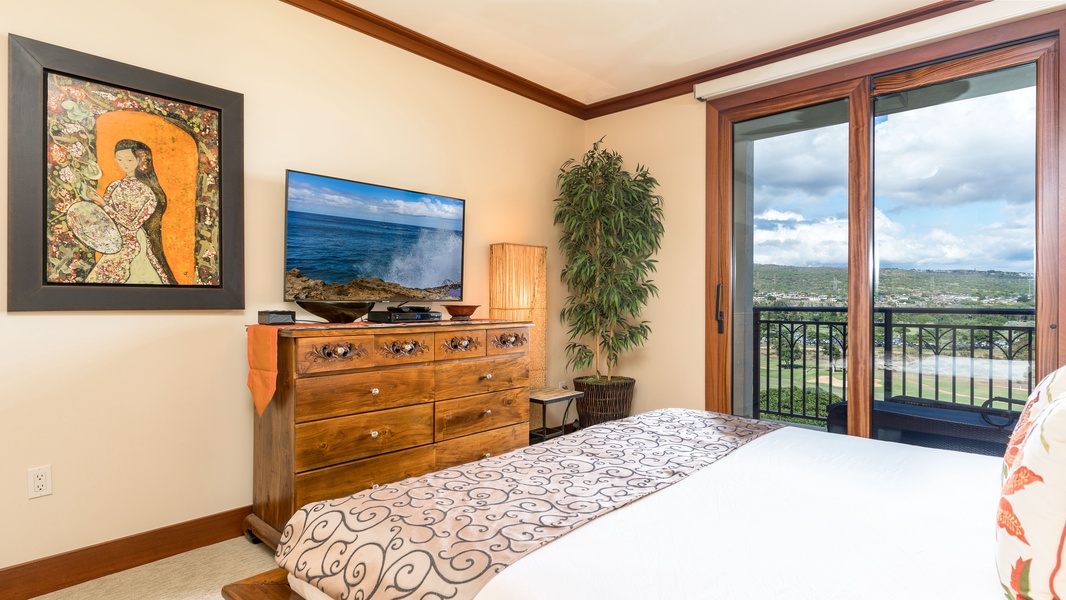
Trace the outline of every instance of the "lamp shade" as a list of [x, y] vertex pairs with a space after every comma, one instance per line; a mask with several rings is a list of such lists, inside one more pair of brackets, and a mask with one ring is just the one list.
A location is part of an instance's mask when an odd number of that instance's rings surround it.
[[504, 243], [490, 244], [489, 283], [489, 319], [532, 322], [529, 356], [530, 360], [530, 382], [532, 386], [544, 386], [546, 374], [546, 343], [545, 336], [547, 317], [546, 286], [546, 247]]

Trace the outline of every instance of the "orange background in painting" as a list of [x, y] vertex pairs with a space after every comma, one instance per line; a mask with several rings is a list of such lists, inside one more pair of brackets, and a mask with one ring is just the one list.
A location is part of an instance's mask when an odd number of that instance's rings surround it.
[[123, 178], [124, 174], [114, 159], [114, 144], [123, 139], [133, 139], [147, 144], [151, 150], [156, 175], [168, 201], [162, 220], [162, 239], [165, 256], [178, 284], [191, 286], [195, 281], [195, 258], [197, 179], [198, 160], [196, 143], [190, 134], [159, 116], [135, 111], [112, 111], [99, 115], [97, 122], [97, 148], [98, 162], [102, 172], [98, 192], [102, 195], [110, 183]]

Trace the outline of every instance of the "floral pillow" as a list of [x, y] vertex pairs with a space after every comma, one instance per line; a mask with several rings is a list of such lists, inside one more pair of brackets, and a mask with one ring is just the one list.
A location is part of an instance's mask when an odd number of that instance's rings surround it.
[[1000, 580], [1008, 598], [1012, 600], [1056, 600], [1066, 597], [1066, 571], [1063, 567], [1066, 538], [1066, 366], [1045, 378], [1032, 393], [1010, 440], [1004, 459], [1003, 487], [997, 518], [997, 564]]

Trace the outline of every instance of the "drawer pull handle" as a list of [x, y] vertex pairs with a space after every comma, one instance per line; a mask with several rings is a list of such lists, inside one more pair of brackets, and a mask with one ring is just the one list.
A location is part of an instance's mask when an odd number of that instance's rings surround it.
[[377, 396], [379, 393], [379, 388], [375, 388], [377, 387], [371, 389], [371, 395]]
[[379, 432], [377, 431], [373, 431], [370, 433], [370, 437], [375, 439], [379, 436]]
[[485, 415], [487, 416], [491, 416], [492, 412], [492, 410], [490, 409], [486, 409], [485, 411]]
[[480, 339], [476, 336], [455, 336], [441, 344], [440, 348], [446, 353], [453, 353], [470, 352], [479, 348], [481, 344]]
[[305, 356], [315, 364], [320, 360], [328, 362], [334, 361], [347, 362], [367, 357], [369, 353], [363, 345], [354, 346], [349, 342], [342, 342], [331, 344], [324, 344], [320, 347], [316, 346], [312, 346]]
[[493, 377], [492, 373], [488, 373], [483, 377], [487, 380], [491, 380]]

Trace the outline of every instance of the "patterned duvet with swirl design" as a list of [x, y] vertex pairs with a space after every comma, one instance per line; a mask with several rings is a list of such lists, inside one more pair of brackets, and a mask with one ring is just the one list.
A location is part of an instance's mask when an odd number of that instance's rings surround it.
[[779, 425], [720, 414], [681, 409], [662, 409], [591, 427], [505, 454], [333, 500], [314, 503], [300, 509], [285, 526], [276, 556], [277, 563], [294, 575], [339, 600], [473, 598], [492, 577], [522, 557], [599, 516], [673, 484]]

